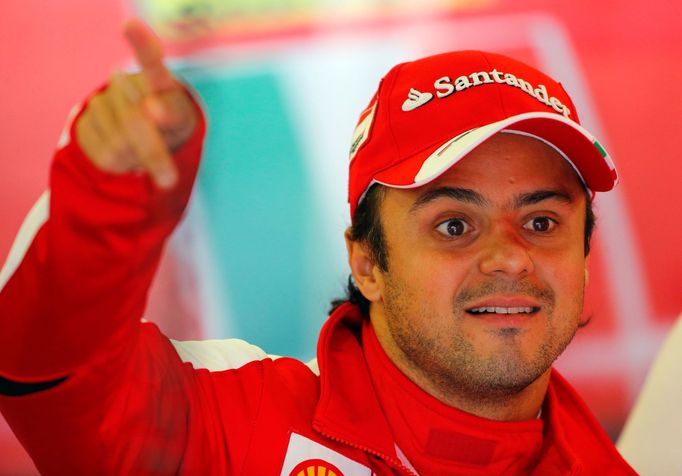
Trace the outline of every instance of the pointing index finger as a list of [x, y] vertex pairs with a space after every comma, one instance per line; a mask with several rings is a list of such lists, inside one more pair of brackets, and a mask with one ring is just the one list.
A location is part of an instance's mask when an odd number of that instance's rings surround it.
[[124, 33], [135, 54], [136, 58], [148, 85], [150, 92], [155, 93], [174, 89], [176, 85], [174, 78], [163, 62], [163, 48], [160, 40], [151, 28], [142, 21], [138, 19], [129, 19], [124, 26]]

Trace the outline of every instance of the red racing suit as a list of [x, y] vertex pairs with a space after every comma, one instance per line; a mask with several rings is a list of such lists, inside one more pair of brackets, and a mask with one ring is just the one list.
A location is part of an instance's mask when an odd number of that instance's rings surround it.
[[[362, 347], [362, 326], [366, 319], [355, 306], [344, 304], [331, 316], [320, 333], [317, 360], [307, 364], [294, 359], [273, 357], [242, 341], [172, 342], [154, 324], [141, 321], [149, 288], [165, 242], [183, 213], [196, 175], [205, 129], [203, 117], [193, 137], [175, 154], [182, 182], [173, 191], [160, 191], [142, 174], [110, 175], [93, 167], [73, 138], [73, 125], [55, 156], [50, 175], [50, 191], [42, 197], [26, 219], [0, 277], [0, 378], [6, 393], [0, 397], [0, 410], [43, 475], [169, 474], [198, 475], [371, 475], [414, 474], [409, 462], [396, 445], [373, 384]], [[582, 401], [558, 373], [553, 371], [543, 411], [542, 449], [532, 474], [633, 474]], [[493, 460], [479, 466], [463, 465], [461, 474], [509, 474]]]

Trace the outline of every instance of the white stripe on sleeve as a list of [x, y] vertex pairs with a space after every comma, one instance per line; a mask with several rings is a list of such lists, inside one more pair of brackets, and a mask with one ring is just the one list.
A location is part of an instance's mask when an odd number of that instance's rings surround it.
[[182, 361], [191, 363], [195, 369], [206, 369], [210, 371], [221, 371], [239, 368], [251, 362], [269, 359], [275, 360], [280, 357], [266, 354], [262, 349], [243, 340], [239, 339], [208, 340], [196, 341], [178, 341], [170, 339]]
[[0, 292], [19, 266], [39, 230], [49, 217], [49, 211], [50, 191], [46, 190], [35, 203], [24, 220], [18, 232], [4, 265], [0, 271]]

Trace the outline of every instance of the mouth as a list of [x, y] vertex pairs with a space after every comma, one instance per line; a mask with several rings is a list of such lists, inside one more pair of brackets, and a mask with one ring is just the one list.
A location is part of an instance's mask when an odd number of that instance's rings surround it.
[[493, 314], [499, 315], [516, 314], [534, 314], [541, 310], [539, 306], [506, 307], [496, 306], [482, 306], [471, 308], [466, 310], [467, 314], [482, 316], [480, 315]]

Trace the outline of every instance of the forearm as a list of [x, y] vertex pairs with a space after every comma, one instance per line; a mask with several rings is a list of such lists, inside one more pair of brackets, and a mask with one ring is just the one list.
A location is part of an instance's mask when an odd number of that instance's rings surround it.
[[90, 162], [73, 139], [57, 151], [51, 171], [49, 197], [35, 213], [38, 217], [26, 224], [19, 237], [28, 247], [17, 244], [8, 260], [20, 260], [18, 266], [9, 273], [0, 294], [0, 377], [21, 382], [49, 381], [65, 377], [103, 346], [130, 345], [143, 311], [148, 290], [166, 239], [180, 218], [187, 202], [196, 173], [205, 127], [201, 118], [192, 136], [173, 156], [179, 171], [180, 182], [170, 190], [161, 190], [154, 186], [147, 175], [130, 173], [115, 175], [101, 171]]

